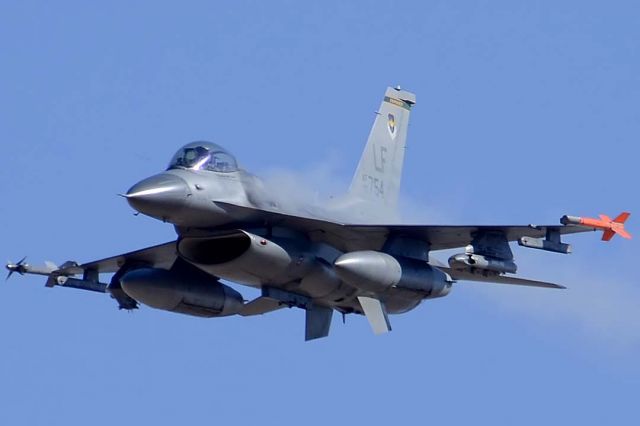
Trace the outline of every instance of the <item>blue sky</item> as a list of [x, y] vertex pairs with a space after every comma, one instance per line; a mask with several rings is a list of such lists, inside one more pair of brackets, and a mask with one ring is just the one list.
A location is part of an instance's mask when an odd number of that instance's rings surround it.
[[[413, 112], [403, 185], [404, 215], [414, 223], [556, 223], [562, 214], [593, 215], [631, 210], [630, 231], [638, 230], [637, 145], [640, 126], [640, 10], [635, 2], [430, 1], [378, 2], [115, 2], [96, 3], [7, 1], [0, 4], [0, 127], [1, 259], [89, 261], [172, 239], [172, 227], [132, 213], [118, 193], [163, 168], [179, 145], [198, 139], [213, 140], [235, 153], [244, 167], [263, 175], [283, 172], [333, 193], [346, 189], [386, 86], [399, 84], [417, 93], [418, 103]], [[596, 233], [570, 237], [575, 253], [565, 256], [514, 249], [523, 276], [560, 282], [571, 288], [563, 292], [462, 283], [446, 298], [429, 301], [410, 313], [392, 318], [393, 333], [373, 337], [363, 317], [335, 318], [330, 339], [303, 343], [303, 311], [285, 310], [259, 318], [199, 319], [143, 308], [133, 313], [119, 312], [109, 297], [61, 288], [46, 289], [39, 277], [15, 277], [0, 286], [0, 424], [165, 424], [206, 422], [248, 424], [303, 423], [307, 424], [428, 422], [442, 424], [636, 424], [640, 366], [640, 299], [637, 240], [602, 243]]]

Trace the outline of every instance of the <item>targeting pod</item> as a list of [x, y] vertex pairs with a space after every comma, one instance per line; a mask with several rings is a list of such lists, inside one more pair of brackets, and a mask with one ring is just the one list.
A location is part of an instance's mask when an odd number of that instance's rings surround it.
[[454, 255], [449, 258], [449, 264], [452, 269], [460, 271], [477, 269], [494, 272], [499, 274], [508, 273], [517, 273], [517, 266], [511, 259], [501, 259], [478, 254], [461, 253]]

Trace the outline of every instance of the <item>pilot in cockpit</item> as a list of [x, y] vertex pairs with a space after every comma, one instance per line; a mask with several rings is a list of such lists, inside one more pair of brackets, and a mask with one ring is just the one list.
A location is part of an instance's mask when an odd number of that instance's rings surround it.
[[168, 169], [178, 168], [194, 170], [205, 170], [225, 173], [238, 171], [237, 164], [234, 157], [218, 145], [208, 142], [193, 142], [181, 148], [175, 155], [171, 161]]

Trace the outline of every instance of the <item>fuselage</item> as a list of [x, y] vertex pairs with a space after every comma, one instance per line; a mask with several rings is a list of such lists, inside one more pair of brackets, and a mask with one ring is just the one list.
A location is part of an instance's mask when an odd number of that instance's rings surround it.
[[[233, 157], [217, 145], [201, 142], [182, 147], [166, 171], [143, 180], [131, 187], [125, 196], [132, 207], [141, 213], [174, 225], [178, 234], [178, 251], [180, 256], [211, 275], [241, 284], [257, 287], [271, 286], [308, 296], [325, 305], [347, 312], [359, 312], [357, 297], [367, 292], [346, 283], [337, 276], [333, 263], [344, 253], [328, 244], [312, 240], [302, 233], [290, 228], [263, 224], [262, 213], [266, 211], [324, 220], [339, 220], [341, 209], [304, 204], [291, 201], [300, 198], [278, 192], [276, 188], [270, 187], [257, 177], [237, 167]], [[416, 307], [425, 296], [417, 292], [399, 289], [387, 289], [382, 296], [389, 313], [401, 313]], [[218, 151], [224, 154], [226, 162], [225, 167], [206, 167]], [[194, 155], [186, 162], [184, 153], [201, 147], [201, 160]], [[201, 253], [217, 253], [206, 259]]]

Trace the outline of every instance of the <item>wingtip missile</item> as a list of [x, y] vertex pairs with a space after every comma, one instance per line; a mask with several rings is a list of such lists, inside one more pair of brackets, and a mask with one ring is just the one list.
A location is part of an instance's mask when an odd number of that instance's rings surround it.
[[5, 280], [7, 280], [16, 272], [20, 274], [20, 275], [24, 275], [28, 266], [29, 265], [25, 264], [26, 256], [16, 263], [14, 263], [10, 261], [5, 265], [6, 269], [9, 271], [7, 276]]
[[9, 271], [6, 280], [7, 280], [15, 273], [22, 275], [28, 274], [31, 275], [38, 275], [49, 276], [53, 273], [59, 270], [55, 263], [50, 261], [46, 261], [44, 266], [32, 265], [26, 262], [26, 257], [24, 257], [16, 263], [9, 261], [4, 267]]
[[599, 218], [588, 218], [564, 215], [560, 221], [563, 225], [575, 225], [587, 227], [603, 231], [602, 240], [605, 241], [610, 241], [616, 234], [626, 239], [630, 239], [632, 238], [631, 234], [624, 229], [624, 224], [630, 216], [630, 212], [623, 212], [613, 219], [608, 216], [603, 214], [599, 215]]

